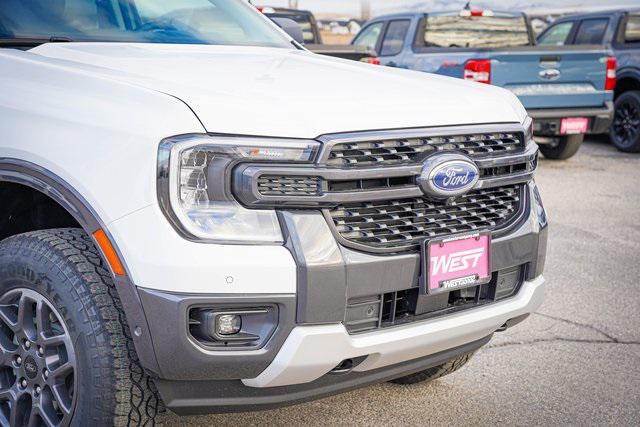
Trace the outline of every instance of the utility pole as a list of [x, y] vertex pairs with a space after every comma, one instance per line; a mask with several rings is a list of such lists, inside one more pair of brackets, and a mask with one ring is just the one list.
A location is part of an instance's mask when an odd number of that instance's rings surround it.
[[371, 17], [371, 9], [370, 0], [361, 0], [361, 19], [364, 21], [368, 21]]
[[289, 0], [289, 8], [294, 9], [298, 9], [298, 0]]

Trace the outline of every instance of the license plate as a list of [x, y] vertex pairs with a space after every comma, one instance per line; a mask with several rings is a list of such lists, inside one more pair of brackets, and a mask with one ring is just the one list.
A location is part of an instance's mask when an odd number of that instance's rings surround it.
[[487, 283], [491, 280], [490, 251], [491, 236], [489, 232], [479, 232], [453, 236], [427, 242], [422, 245], [422, 254], [423, 270], [428, 274], [423, 274], [422, 292], [429, 294], [435, 294], [474, 286]]
[[587, 118], [563, 118], [561, 121], [561, 127], [560, 132], [562, 135], [571, 134], [584, 134], [588, 131], [589, 119]]

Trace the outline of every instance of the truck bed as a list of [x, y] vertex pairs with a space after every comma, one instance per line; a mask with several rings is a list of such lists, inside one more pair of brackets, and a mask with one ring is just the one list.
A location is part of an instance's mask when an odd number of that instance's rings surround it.
[[611, 55], [608, 49], [595, 45], [550, 47], [546, 46], [529, 46], [494, 49], [473, 49], [457, 48], [445, 49], [417, 48], [414, 54], [406, 56], [407, 68], [461, 78], [463, 78], [465, 65], [469, 60], [491, 60], [491, 83], [509, 89], [519, 97], [527, 109], [597, 107], [605, 104], [610, 97], [604, 89], [606, 69], [606, 58]]

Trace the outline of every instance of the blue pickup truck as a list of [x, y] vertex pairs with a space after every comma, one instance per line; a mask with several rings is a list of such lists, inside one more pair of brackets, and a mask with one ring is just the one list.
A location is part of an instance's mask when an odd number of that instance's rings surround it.
[[599, 133], [608, 131], [613, 115], [613, 90], [615, 86], [615, 59], [608, 48], [598, 45], [564, 46], [537, 46], [529, 20], [521, 13], [463, 9], [456, 12], [410, 13], [381, 16], [368, 22], [354, 39], [353, 45], [375, 49], [383, 65], [439, 74], [497, 85], [508, 89], [518, 96], [535, 121], [534, 131], [542, 153], [549, 159], [568, 159], [578, 151], [586, 133]]
[[537, 43], [543, 46], [577, 46], [587, 44], [611, 47], [614, 51], [617, 61], [617, 76], [618, 82], [614, 92], [615, 106], [615, 113], [613, 123], [609, 131], [611, 141], [619, 150], [627, 152], [640, 152], [640, 9], [635, 10], [615, 10], [569, 16], [558, 20], [540, 35]]

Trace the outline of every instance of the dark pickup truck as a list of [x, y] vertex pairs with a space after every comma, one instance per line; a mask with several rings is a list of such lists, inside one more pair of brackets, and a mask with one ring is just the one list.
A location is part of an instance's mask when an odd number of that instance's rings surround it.
[[364, 47], [350, 45], [328, 44], [324, 43], [315, 17], [311, 11], [303, 10], [258, 6], [258, 9], [263, 12], [266, 16], [274, 20], [276, 24], [280, 25], [278, 18], [282, 18], [291, 19], [299, 25], [302, 33], [305, 48], [315, 53], [352, 60], [373, 63], [377, 63], [377, 58], [375, 58], [375, 51]]
[[614, 10], [563, 17], [545, 30], [538, 38], [538, 44], [546, 46], [574, 46], [587, 44], [606, 46], [613, 49], [617, 62], [617, 84], [614, 95], [615, 103], [615, 113], [612, 125], [609, 130], [610, 138], [612, 142], [619, 150], [627, 152], [640, 152], [640, 9], [634, 10]]
[[352, 42], [357, 46], [375, 48], [382, 65], [433, 73], [501, 86], [518, 96], [534, 121], [534, 132], [541, 151], [548, 159], [568, 159], [578, 151], [586, 133], [607, 131], [613, 115], [613, 89], [615, 85], [615, 59], [609, 49], [600, 45], [570, 46], [535, 46], [535, 39], [528, 18], [522, 13], [464, 9], [460, 11], [422, 13], [418, 12], [382, 16], [369, 21]]

